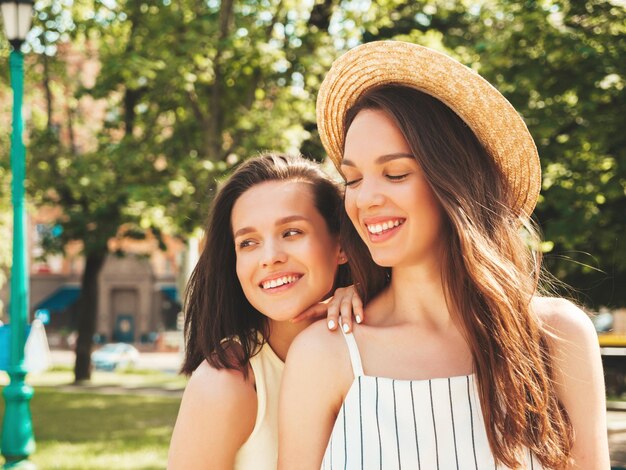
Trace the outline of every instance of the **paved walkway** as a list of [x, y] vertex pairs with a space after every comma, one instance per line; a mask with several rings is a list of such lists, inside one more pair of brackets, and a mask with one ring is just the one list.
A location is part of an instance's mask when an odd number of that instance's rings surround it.
[[[138, 369], [157, 370], [162, 372], [175, 373], [179, 371], [183, 358], [181, 353], [177, 352], [141, 352], [135, 366]], [[51, 350], [52, 365], [73, 366], [75, 362], [75, 352], [70, 350]]]

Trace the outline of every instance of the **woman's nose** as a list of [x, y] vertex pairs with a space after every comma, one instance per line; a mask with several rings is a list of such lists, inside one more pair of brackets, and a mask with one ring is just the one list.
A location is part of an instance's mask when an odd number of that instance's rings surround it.
[[271, 266], [275, 264], [282, 263], [286, 262], [287, 257], [285, 252], [280, 243], [274, 241], [270, 241], [264, 243], [262, 256], [261, 263], [263, 267]]
[[381, 205], [385, 199], [380, 191], [380, 185], [371, 179], [363, 178], [361, 182], [355, 190], [358, 191], [356, 199], [356, 204], [359, 209], [365, 209]]

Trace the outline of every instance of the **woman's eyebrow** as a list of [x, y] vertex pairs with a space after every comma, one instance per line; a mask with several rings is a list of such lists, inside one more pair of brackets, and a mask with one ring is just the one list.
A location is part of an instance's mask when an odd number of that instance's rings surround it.
[[300, 215], [292, 215], [277, 220], [275, 224], [277, 226], [283, 225], [289, 223], [297, 221], [301, 221], [310, 222], [310, 221], [307, 217]]
[[[275, 226], [279, 226], [293, 222], [300, 221], [311, 222], [307, 217], [300, 215], [292, 215], [281, 218], [276, 221]], [[257, 230], [253, 227], [244, 227], [234, 232], [233, 238], [236, 238], [252, 232], [254, 232]]]
[[252, 227], [245, 227], [236, 231], [233, 236], [234, 239], [238, 237], [256, 231], [254, 230], [257, 230]]
[[[382, 155], [376, 158], [375, 163], [377, 164], [381, 164], [397, 159], [405, 158], [409, 158], [413, 159], [415, 158], [412, 154], [402, 153], [393, 153], [391, 154]], [[344, 159], [340, 162], [342, 166], [349, 166], [356, 167], [355, 163], [348, 159]]]

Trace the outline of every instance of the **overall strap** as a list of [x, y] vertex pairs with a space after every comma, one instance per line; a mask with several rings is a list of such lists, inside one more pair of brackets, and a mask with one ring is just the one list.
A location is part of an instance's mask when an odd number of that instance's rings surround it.
[[364, 375], [361, 359], [357, 344], [354, 335], [351, 333], [346, 333], [340, 328], [343, 334], [347, 344], [349, 352], [350, 359], [353, 371], [355, 378]]

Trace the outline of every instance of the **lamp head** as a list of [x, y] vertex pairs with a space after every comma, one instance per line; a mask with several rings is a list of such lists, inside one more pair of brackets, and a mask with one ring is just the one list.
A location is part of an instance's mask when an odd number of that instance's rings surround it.
[[34, 0], [0, 0], [0, 5], [5, 31], [7, 38], [15, 50], [19, 50], [20, 46], [24, 41], [31, 26]]

